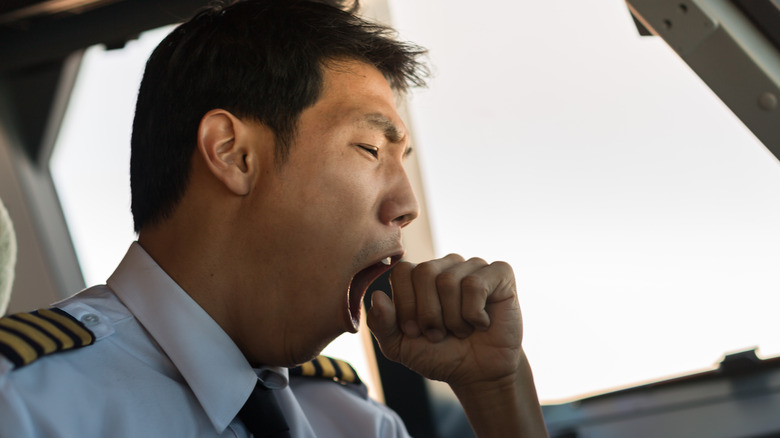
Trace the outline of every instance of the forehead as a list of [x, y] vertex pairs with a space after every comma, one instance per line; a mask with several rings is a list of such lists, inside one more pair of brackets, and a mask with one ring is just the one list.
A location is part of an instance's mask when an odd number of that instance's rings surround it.
[[397, 111], [394, 94], [386, 79], [379, 70], [367, 64], [356, 61], [340, 61], [331, 63], [323, 68], [323, 88], [319, 99], [311, 109], [312, 115], [319, 115], [324, 119], [324, 123], [350, 124], [356, 127], [379, 130], [385, 133], [391, 141], [399, 141], [405, 137], [406, 129]]

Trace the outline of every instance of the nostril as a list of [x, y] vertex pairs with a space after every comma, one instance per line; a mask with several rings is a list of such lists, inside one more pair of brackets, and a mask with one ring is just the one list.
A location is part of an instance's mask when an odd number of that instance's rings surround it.
[[395, 226], [399, 227], [403, 227], [410, 223], [418, 216], [420, 208], [416, 198], [407, 180], [398, 180], [405, 183], [392, 185], [382, 197], [379, 212], [379, 219], [383, 224]]
[[402, 228], [406, 226], [416, 219], [417, 215], [417, 213], [409, 213], [402, 215], [393, 220], [394, 223], [400, 225]]

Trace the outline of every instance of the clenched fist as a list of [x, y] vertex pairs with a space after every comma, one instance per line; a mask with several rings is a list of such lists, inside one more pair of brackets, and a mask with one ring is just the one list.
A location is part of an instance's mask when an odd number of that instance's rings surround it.
[[368, 324], [386, 357], [402, 364], [428, 378], [447, 382], [460, 400], [478, 437], [542, 437], [547, 436], [530, 369], [522, 347], [522, 321], [514, 274], [510, 266], [502, 262], [488, 263], [478, 258], [465, 260], [459, 255], [451, 254], [443, 258], [415, 265], [405, 262], [398, 264], [391, 273], [392, 301], [385, 293], [373, 293], [371, 309], [368, 314]]

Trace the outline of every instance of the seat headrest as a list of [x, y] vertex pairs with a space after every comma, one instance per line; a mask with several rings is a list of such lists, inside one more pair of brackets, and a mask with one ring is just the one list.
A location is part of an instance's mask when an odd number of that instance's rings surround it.
[[9, 301], [14, 277], [17, 252], [17, 243], [14, 228], [9, 213], [0, 199], [0, 315], [4, 314]]

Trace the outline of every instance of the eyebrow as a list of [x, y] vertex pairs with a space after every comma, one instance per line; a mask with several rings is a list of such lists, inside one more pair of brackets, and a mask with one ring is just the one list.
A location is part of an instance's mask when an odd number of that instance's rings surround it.
[[381, 114], [368, 114], [362, 120], [372, 126], [383, 130], [385, 137], [393, 143], [400, 143], [405, 137], [405, 133], [401, 132], [393, 122], [385, 116]]
[[[383, 115], [378, 113], [369, 114], [364, 117], [362, 121], [382, 130], [386, 138], [393, 143], [400, 143], [406, 137], [406, 133], [402, 132], [390, 119]], [[412, 144], [409, 144], [404, 152], [404, 158], [406, 158], [412, 153], [413, 149]]]

